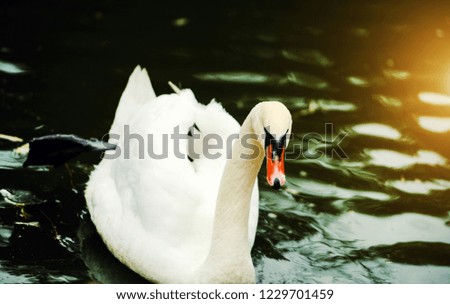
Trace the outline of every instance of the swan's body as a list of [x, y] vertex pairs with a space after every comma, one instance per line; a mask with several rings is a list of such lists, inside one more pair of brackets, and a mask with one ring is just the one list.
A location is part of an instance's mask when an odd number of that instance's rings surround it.
[[[152, 281], [167, 283], [226, 282], [255, 282], [254, 270], [250, 255], [255, 236], [258, 214], [258, 190], [256, 178], [265, 154], [261, 153], [253, 160], [244, 161], [237, 156], [241, 149], [237, 140], [234, 146], [232, 159], [227, 162], [226, 140], [231, 134], [250, 133], [252, 121], [245, 121], [242, 130], [236, 121], [220, 105], [213, 101], [206, 106], [199, 104], [190, 90], [183, 90], [178, 93], [156, 97], [146, 71], [136, 67], [122, 96], [110, 131], [111, 141], [117, 145], [114, 159], [103, 159], [91, 175], [86, 191], [86, 198], [89, 211], [99, 233], [110, 250], [120, 261], [144, 277]], [[202, 154], [202, 139], [208, 134], [218, 134], [224, 141], [223, 149], [209, 150], [210, 154], [221, 153], [221, 158], [209, 159]], [[188, 148], [186, 137], [187, 133], [200, 135], [200, 140], [195, 140], [194, 151], [200, 155], [191, 162], [186, 155], [195, 155]], [[184, 138], [177, 146], [171, 138], [176, 127]], [[165, 150], [168, 157], [148, 157], [149, 149], [155, 155], [160, 155]], [[166, 149], [162, 146], [163, 136], [168, 136]], [[148, 133], [154, 135], [149, 146]], [[138, 133], [142, 140], [136, 138]], [[179, 157], [180, 151], [184, 158]]]

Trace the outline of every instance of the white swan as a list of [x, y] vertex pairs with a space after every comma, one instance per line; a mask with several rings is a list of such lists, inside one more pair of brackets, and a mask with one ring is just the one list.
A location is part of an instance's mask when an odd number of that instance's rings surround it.
[[[156, 97], [146, 70], [137, 66], [131, 76], [121, 98], [110, 132], [112, 142], [117, 143], [117, 149], [106, 155], [107, 159], [103, 159], [90, 176], [85, 195], [92, 220], [109, 250], [123, 263], [137, 273], [149, 280], [164, 283], [255, 283], [255, 272], [250, 253], [255, 237], [258, 213], [258, 196], [257, 175], [265, 156], [264, 148], [268, 156], [267, 177], [269, 184], [277, 188], [284, 184], [284, 149], [287, 144], [292, 122], [291, 115], [285, 106], [278, 102], [262, 102], [254, 107], [241, 127], [215, 100], [205, 106], [197, 102], [190, 89], [179, 90], [175, 88], [176, 93]], [[201, 153], [208, 138], [211, 145], [221, 138], [225, 143], [231, 134], [239, 134], [240, 139], [233, 142], [231, 157], [228, 161], [225, 148], [208, 149], [209, 154], [221, 153], [220, 158], [208, 157]], [[167, 136], [167, 157], [149, 157], [147, 151], [158, 155], [164, 152], [163, 137]], [[177, 132], [176, 128], [185, 138], [176, 143], [170, 136]], [[193, 148], [189, 149], [188, 138], [201, 137], [194, 140]], [[137, 139], [137, 133], [147, 140]]]

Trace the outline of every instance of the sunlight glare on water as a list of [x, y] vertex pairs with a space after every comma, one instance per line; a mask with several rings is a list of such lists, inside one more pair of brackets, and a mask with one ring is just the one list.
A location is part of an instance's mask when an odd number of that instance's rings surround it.
[[431, 132], [438, 133], [446, 133], [450, 131], [450, 117], [437, 117], [423, 116], [418, 118], [418, 122], [421, 127], [426, 130]]

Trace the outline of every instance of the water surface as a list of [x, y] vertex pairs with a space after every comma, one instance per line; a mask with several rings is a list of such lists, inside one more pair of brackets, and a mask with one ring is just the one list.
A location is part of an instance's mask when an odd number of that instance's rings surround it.
[[[286, 161], [288, 185], [278, 193], [265, 186], [261, 175], [260, 221], [253, 253], [259, 283], [450, 283], [450, 4], [446, 1], [428, 1], [416, 4], [409, 1], [245, 1], [233, 1], [197, 6], [179, 1], [156, 5], [146, 0], [125, 4], [113, 1], [44, 1], [3, 1], [0, 6], [0, 132], [26, 139], [58, 132], [99, 138], [108, 131], [121, 93], [132, 70], [138, 63], [148, 69], [157, 94], [170, 92], [167, 80], [193, 89], [198, 99], [205, 103], [215, 97], [241, 122], [254, 104], [265, 99], [282, 100], [294, 115], [295, 144], [306, 134], [314, 132], [331, 140], [325, 124], [333, 124], [333, 136], [346, 132], [341, 145], [347, 157], [343, 159], [329, 153], [313, 159], [300, 157]], [[10, 152], [20, 143], [0, 140], [0, 225], [0, 282], [141, 282], [139, 278], [118, 263], [107, 251], [89, 220], [83, 196], [84, 184], [100, 155], [87, 155], [70, 162], [67, 167], [23, 169]], [[316, 151], [326, 152], [323, 140], [310, 145]]]

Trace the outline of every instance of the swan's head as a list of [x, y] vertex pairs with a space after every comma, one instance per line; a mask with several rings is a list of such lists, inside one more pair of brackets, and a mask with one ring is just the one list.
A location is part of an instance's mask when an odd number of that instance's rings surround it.
[[255, 108], [255, 119], [253, 119], [253, 130], [258, 136], [261, 145], [264, 149], [266, 158], [266, 165], [267, 173], [266, 177], [268, 184], [275, 189], [278, 189], [286, 183], [284, 164], [286, 148], [288, 144], [290, 137], [292, 125], [292, 117], [285, 105], [279, 102], [271, 101], [259, 103]]

